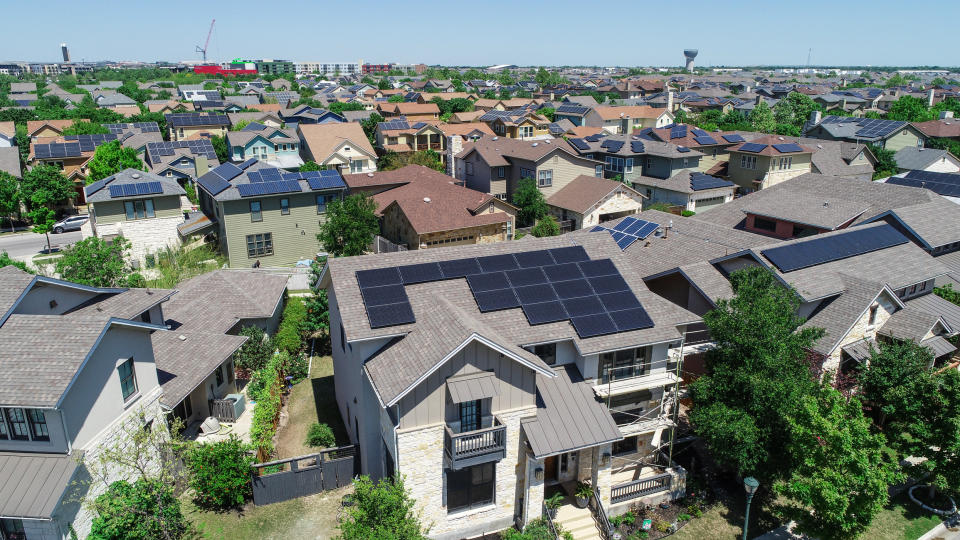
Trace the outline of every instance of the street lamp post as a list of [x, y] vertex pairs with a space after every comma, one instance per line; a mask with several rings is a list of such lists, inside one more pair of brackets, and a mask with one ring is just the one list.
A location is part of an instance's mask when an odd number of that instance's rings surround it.
[[747, 494], [745, 517], [742, 540], [747, 540], [750, 507], [752, 499], [759, 486], [759, 481], [752, 477], [748, 477], [744, 479], [744, 487]]

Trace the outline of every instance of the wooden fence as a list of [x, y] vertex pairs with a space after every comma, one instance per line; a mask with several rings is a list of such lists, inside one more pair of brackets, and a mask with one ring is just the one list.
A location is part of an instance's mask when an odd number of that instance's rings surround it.
[[344, 486], [352, 482], [356, 456], [356, 447], [352, 445], [338, 448], [327, 449], [317, 453], [253, 465], [253, 498], [256, 505], [265, 505], [310, 495]]

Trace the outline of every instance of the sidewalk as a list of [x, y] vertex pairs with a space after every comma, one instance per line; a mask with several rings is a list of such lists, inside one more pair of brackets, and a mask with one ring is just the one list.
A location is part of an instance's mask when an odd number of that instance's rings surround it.
[[960, 527], [949, 527], [944, 523], [942, 523], [935, 527], [917, 540], [960, 540]]

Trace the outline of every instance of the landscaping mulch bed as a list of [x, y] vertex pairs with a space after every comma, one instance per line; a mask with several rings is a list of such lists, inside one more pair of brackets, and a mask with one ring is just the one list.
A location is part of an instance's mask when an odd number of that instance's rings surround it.
[[692, 519], [699, 517], [708, 507], [706, 500], [696, 497], [688, 497], [674, 502], [651, 506], [640, 503], [632, 505], [627, 513], [611, 518], [611, 524], [622, 540], [644, 539], [656, 539], [669, 537]]

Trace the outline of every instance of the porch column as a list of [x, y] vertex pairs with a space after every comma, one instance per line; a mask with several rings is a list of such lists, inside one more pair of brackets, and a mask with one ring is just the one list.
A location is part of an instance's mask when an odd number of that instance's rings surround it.
[[600, 447], [594, 447], [591, 452], [592, 461], [591, 470], [591, 485], [597, 488], [598, 484], [598, 475], [600, 452]]

